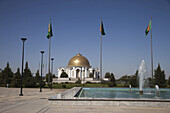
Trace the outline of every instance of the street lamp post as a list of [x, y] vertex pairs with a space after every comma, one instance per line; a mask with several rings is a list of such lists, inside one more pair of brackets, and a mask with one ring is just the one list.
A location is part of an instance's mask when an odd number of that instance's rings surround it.
[[52, 80], [53, 68], [53, 62], [54, 58], [51, 58], [52, 63], [51, 64], [51, 91], [52, 89]]
[[41, 77], [40, 88], [40, 92], [42, 92], [42, 71], [43, 59], [43, 55], [44, 51], [40, 51], [42, 55], [41, 62]]
[[21, 82], [21, 87], [19, 96], [23, 96], [22, 91], [22, 89], [23, 85], [22, 87], [23, 83], [23, 71], [24, 59], [24, 42], [28, 39], [26, 38], [21, 38], [22, 42], [23, 40], [23, 45], [22, 58], [22, 69]]

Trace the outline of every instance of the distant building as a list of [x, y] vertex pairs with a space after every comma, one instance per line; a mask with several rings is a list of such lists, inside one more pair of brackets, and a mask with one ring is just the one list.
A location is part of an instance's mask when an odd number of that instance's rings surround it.
[[[55, 83], [62, 83], [66, 82], [75, 83], [79, 78], [83, 84], [84, 83], [88, 81], [91, 82], [98, 82], [96, 83], [100, 82], [99, 77], [100, 77], [99, 72], [100, 72], [98, 68], [93, 68], [91, 67], [89, 62], [88, 59], [80, 54], [77, 54], [77, 55], [71, 58], [66, 68], [62, 67], [58, 69], [58, 78], [54, 78], [53, 81]], [[63, 73], [65, 72], [68, 76], [67, 79], [65, 76], [63, 79], [62, 74]]]

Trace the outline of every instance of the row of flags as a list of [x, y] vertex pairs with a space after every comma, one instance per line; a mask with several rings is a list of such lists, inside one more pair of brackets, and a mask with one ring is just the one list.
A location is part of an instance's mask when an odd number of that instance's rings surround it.
[[[49, 39], [53, 36], [51, 23], [51, 19], [50, 17], [50, 22], [48, 26], [48, 31], [47, 38]], [[106, 33], [104, 31], [103, 23], [101, 19], [100, 30], [101, 35], [106, 35]], [[146, 29], [145, 32], [145, 36], [147, 36], [147, 35], [151, 29], [151, 19], [149, 23], [149, 24]]]
[[[104, 31], [103, 23], [101, 19], [100, 30], [101, 35], [106, 35]], [[147, 36], [147, 35], [151, 29], [151, 21], [150, 19], [149, 25], [148, 25], [146, 30], [145, 31], [145, 36]]]

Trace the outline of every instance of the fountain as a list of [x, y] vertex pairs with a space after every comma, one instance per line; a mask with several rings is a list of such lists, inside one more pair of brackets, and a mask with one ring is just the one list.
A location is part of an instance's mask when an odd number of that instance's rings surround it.
[[138, 73], [139, 79], [139, 94], [141, 94], [142, 96], [143, 92], [144, 78], [146, 73], [146, 69], [144, 60], [143, 59], [139, 68], [139, 75]]
[[155, 90], [156, 88], [155, 92], [158, 98], [159, 96], [159, 86], [157, 85], [155, 85]]
[[129, 86], [129, 91], [131, 91], [131, 83]]
[[[149, 84], [149, 80], [147, 74], [148, 76], [146, 69], [144, 60], [143, 59], [139, 67], [138, 76], [139, 84], [139, 88], [132, 88], [131, 84], [129, 84], [129, 88], [105, 88], [99, 87], [101, 88], [91, 87], [75, 87], [71, 89], [65, 91], [59, 94], [57, 94], [49, 98], [50, 103], [52, 103], [60, 105], [81, 105], [100, 106], [98, 105], [103, 106], [107, 103], [108, 106], [123, 106], [121, 105], [130, 106], [140, 106], [144, 107], [144, 106], [148, 107], [149, 106], [154, 107], [158, 106], [157, 107], [163, 106], [161, 107], [169, 107], [170, 105], [170, 89], [162, 89], [164, 88], [159, 89], [158, 85], [155, 85], [155, 88], [148, 88]], [[161, 92], [161, 96], [160, 94]]]

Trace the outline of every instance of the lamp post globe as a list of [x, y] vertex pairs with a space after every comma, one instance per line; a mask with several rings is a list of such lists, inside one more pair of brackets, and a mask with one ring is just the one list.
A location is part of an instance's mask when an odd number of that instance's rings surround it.
[[21, 38], [21, 39], [24, 43], [27, 39], [28, 38]]

